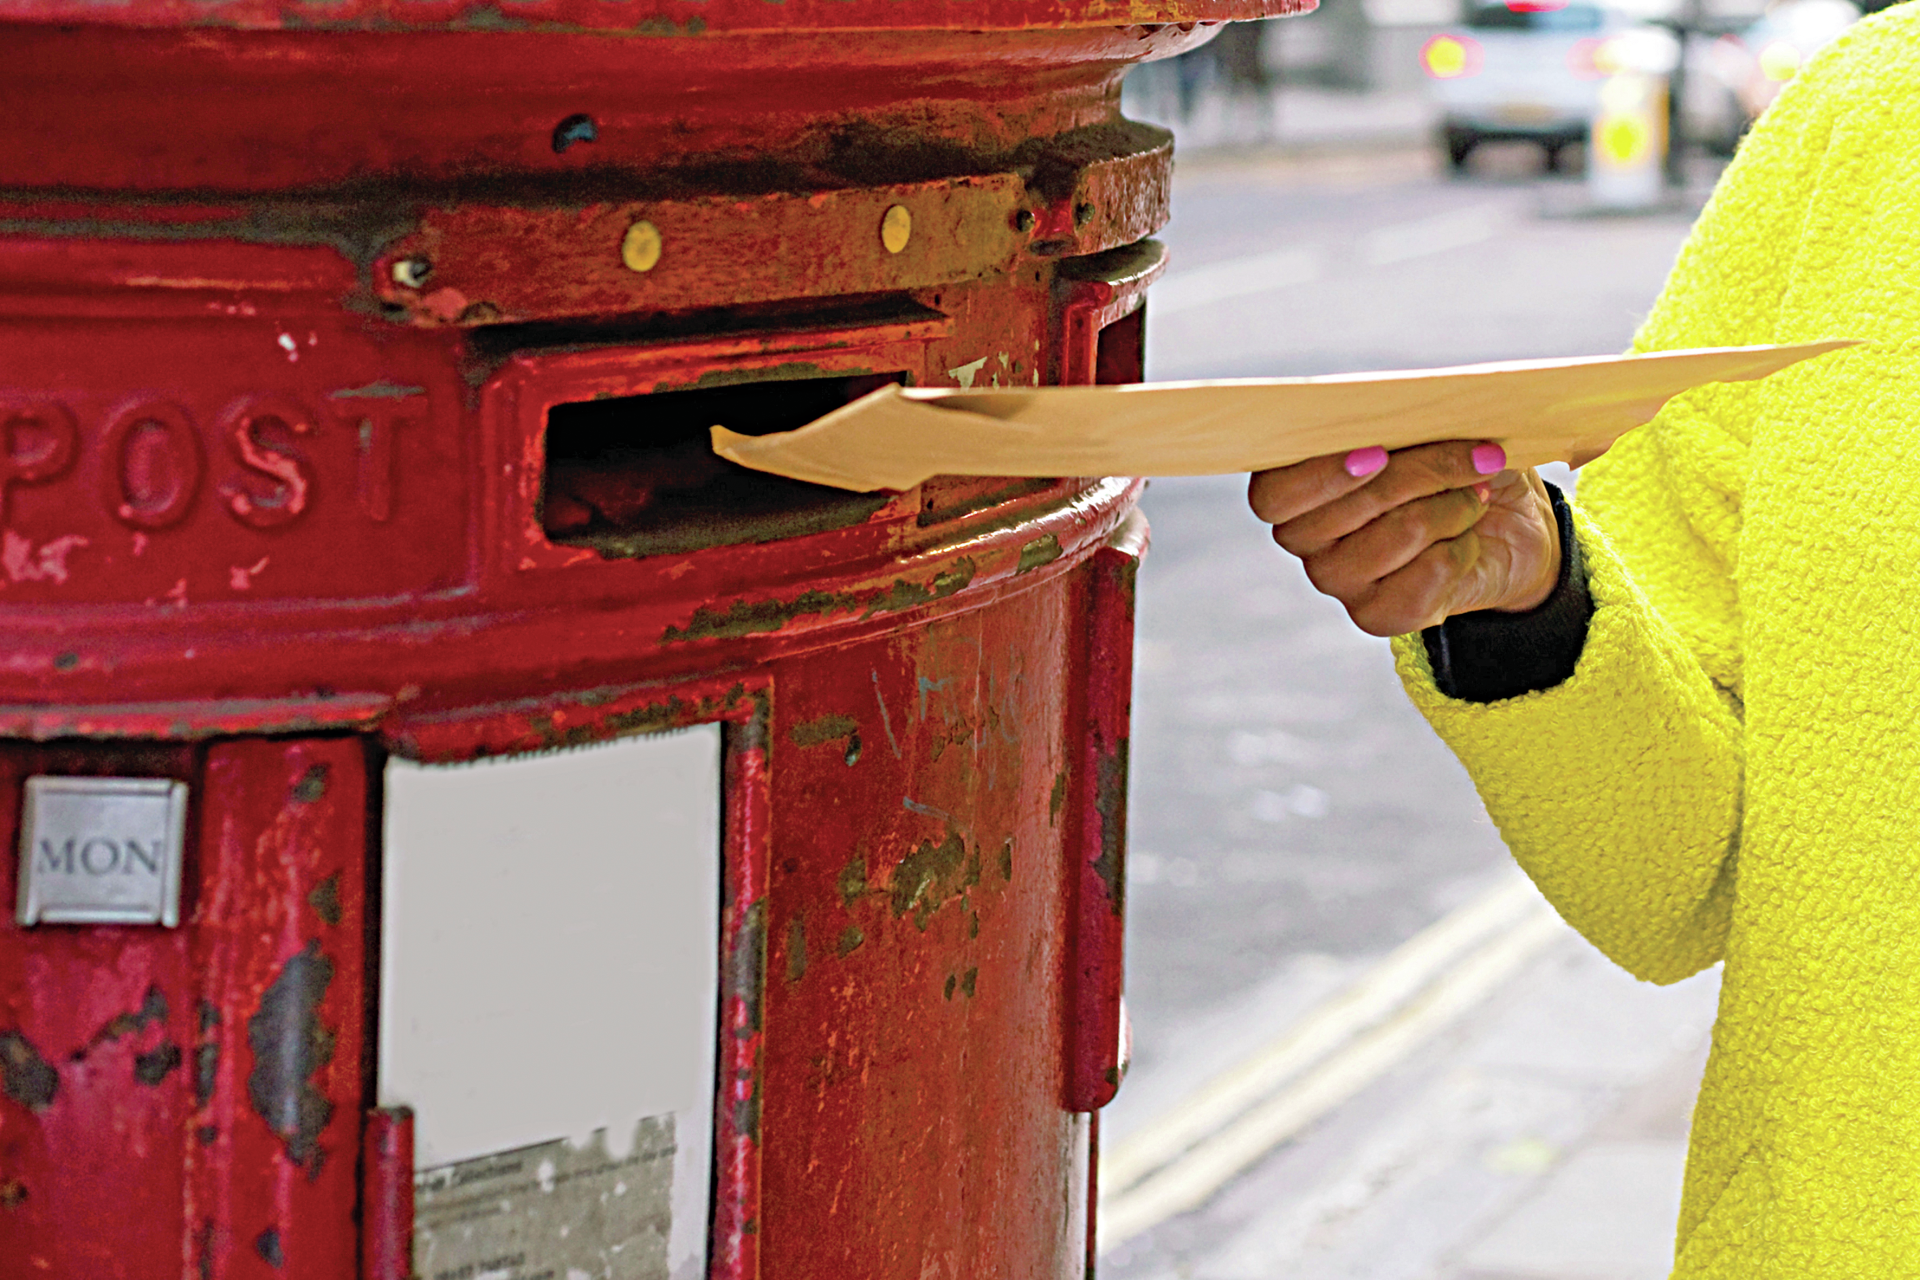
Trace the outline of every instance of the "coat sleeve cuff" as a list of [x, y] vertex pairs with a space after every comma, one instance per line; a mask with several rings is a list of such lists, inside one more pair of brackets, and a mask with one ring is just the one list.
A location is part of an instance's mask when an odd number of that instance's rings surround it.
[[1421, 633], [1437, 689], [1448, 697], [1469, 702], [1490, 703], [1557, 686], [1572, 675], [1583, 650], [1593, 610], [1587, 572], [1568, 504], [1558, 487], [1547, 483], [1562, 550], [1559, 576], [1552, 594], [1536, 609], [1522, 613], [1487, 610], [1456, 615]]

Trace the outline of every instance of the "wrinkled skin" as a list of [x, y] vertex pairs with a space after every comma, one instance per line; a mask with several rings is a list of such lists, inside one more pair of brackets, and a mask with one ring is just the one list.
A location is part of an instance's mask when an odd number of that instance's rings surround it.
[[1338, 600], [1361, 630], [1382, 637], [1417, 631], [1459, 613], [1488, 609], [1518, 612], [1538, 607], [1551, 593], [1560, 569], [1559, 537], [1549, 498], [1536, 471], [1495, 468], [1488, 474], [1475, 467], [1474, 453], [1480, 447], [1482, 465], [1503, 459], [1496, 448], [1463, 441], [1417, 446], [1388, 454], [1383, 468], [1356, 478], [1348, 464], [1364, 469], [1366, 451], [1324, 456], [1251, 476], [1248, 501], [1258, 517], [1272, 525], [1275, 543], [1300, 558], [1315, 589]]

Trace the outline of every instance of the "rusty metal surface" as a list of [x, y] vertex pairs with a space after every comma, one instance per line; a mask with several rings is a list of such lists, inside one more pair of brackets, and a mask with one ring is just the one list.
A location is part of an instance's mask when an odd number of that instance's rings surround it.
[[359, 1113], [363, 1103], [365, 749], [352, 738], [191, 748], [6, 747], [0, 754], [6, 827], [13, 836], [19, 777], [28, 772], [170, 776], [193, 786], [199, 834], [184, 928], [176, 930], [0, 925], [0, 1256], [27, 1275], [147, 1279], [188, 1262], [194, 1276], [352, 1280]]
[[[762, 1263], [768, 1244], [764, 1208], [783, 1194], [783, 1185], [768, 1189], [764, 1171], [767, 1008], [769, 880], [775, 823], [771, 785], [771, 688], [759, 683], [728, 719], [723, 743], [724, 861], [719, 960], [721, 1005], [714, 1124], [714, 1186], [709, 1263], [709, 1280], [751, 1280], [783, 1273]], [[791, 1169], [786, 1180], [797, 1181], [806, 1175]]]
[[0, 1273], [201, 1280], [392, 1280], [407, 1268], [412, 1160], [404, 1116], [369, 1114], [377, 906], [368, 860], [381, 800], [368, 769], [383, 748], [430, 763], [563, 748], [719, 720], [727, 726], [711, 1276], [719, 1280], [991, 1274], [1069, 1280], [1086, 1271], [1092, 1130], [1119, 1071], [1120, 883], [1134, 479], [938, 477], [910, 492], [858, 497], [750, 485], [701, 446], [707, 406], [794, 406], [876, 385], [1005, 386], [1137, 376], [1142, 310], [1167, 209], [1168, 139], [1117, 114], [1125, 66], [1194, 47], [1226, 20], [1308, 8], [1291, 0], [786, 0], [543, 0], [478, 7], [441, 0], [147, 0], [112, 8], [66, 0], [0, 2], [0, 686], [0, 848], [10, 848], [21, 777], [37, 772], [180, 778], [194, 787], [180, 929], [0, 928]]
[[484, 6], [468, 0], [144, 0], [110, 9], [82, 0], [7, 0], [0, 4], [0, 20], [128, 26], [405, 31], [547, 32], [590, 31], [660, 38], [730, 31], [919, 29], [1018, 30], [1032, 27], [1119, 26], [1142, 23], [1214, 22], [1274, 16], [1311, 9], [1314, 0], [913, 0], [788, 0], [770, 13], [763, 0], [642, 0], [636, 4], [606, 0], [509, 0]]
[[[573, 316], [725, 307], [781, 299], [905, 292], [1009, 273], [1027, 260], [1080, 256], [1135, 243], [1166, 222], [1172, 137], [1150, 126], [1111, 126], [1062, 137], [1009, 172], [962, 175], [914, 183], [548, 208], [475, 204], [426, 210], [416, 230], [388, 243], [372, 266], [378, 300], [420, 326], [489, 324]], [[651, 237], [647, 267], [637, 271], [623, 258], [622, 244], [637, 226]], [[882, 242], [883, 218], [905, 209], [912, 229], [899, 249]]]
[[1091, 562], [1085, 664], [1081, 686], [1085, 711], [1075, 775], [1069, 779], [1077, 834], [1072, 850], [1074, 948], [1069, 964], [1074, 1005], [1065, 1106], [1073, 1111], [1095, 1111], [1114, 1099], [1127, 1066], [1123, 1009], [1126, 833], [1135, 587], [1138, 563], [1147, 546], [1146, 520], [1137, 514]]
[[[108, 927], [22, 929], [9, 915], [0, 921], [0, 1180], [0, 1255], [24, 1275], [136, 1276], [152, 1258], [180, 1256], [194, 1092], [197, 990], [187, 936], [179, 931], [141, 929], [132, 934]], [[12, 746], [0, 751], [0, 818], [6, 850], [16, 847], [22, 781], [35, 773], [169, 777], [197, 783], [197, 762], [191, 748], [140, 746], [109, 752]], [[16, 890], [17, 859], [0, 857], [0, 877], [9, 901]], [[90, 1231], [62, 1230], [85, 1222]]]
[[[548, 691], [556, 668], [578, 689], [622, 680], [607, 654], [644, 640], [663, 674], [695, 673], [723, 646], [745, 658], [828, 642], [826, 632], [888, 629], [902, 615], [969, 607], [993, 588], [1065, 571], [1100, 544], [1115, 518], [1111, 486], [1065, 481], [1037, 488], [1000, 485], [1001, 501], [933, 520], [921, 494], [900, 494], [851, 527], [682, 555], [630, 557], [552, 542], [540, 524], [546, 413], [556, 404], [771, 377], [897, 371], [923, 385], [1037, 381], [1055, 341], [1048, 266], [1027, 274], [918, 292], [911, 317], [766, 328], [717, 337], [628, 338], [509, 347], [502, 357], [466, 350], [459, 335], [372, 328], [352, 316], [293, 316], [210, 296], [220, 315], [164, 325], [84, 322], [93, 342], [72, 342], [66, 326], [12, 320], [0, 362], [11, 449], [27, 462], [55, 445], [72, 456], [61, 468], [14, 469], [0, 559], [11, 662], [0, 676], [0, 723], [30, 737], [72, 732], [197, 737], [219, 732], [377, 725], [413, 709]], [[1058, 562], [1022, 569], [1023, 547], [1049, 536], [1062, 548]], [[494, 367], [475, 393], [468, 377], [484, 356]], [[579, 617], [554, 611], [565, 601], [596, 603]]]
[[358, 1162], [362, 1112], [369, 1104], [366, 1057], [367, 749], [360, 740], [349, 737], [305, 740], [238, 740], [211, 745], [204, 756], [200, 798], [199, 893], [189, 928], [198, 988], [194, 1050], [195, 1111], [189, 1147], [186, 1222], [197, 1267], [212, 1280], [270, 1276], [320, 1280], [352, 1280], [358, 1267], [345, 1246], [357, 1239]]
[[[89, 238], [170, 215], [125, 204], [130, 192], [163, 204], [190, 195], [254, 196], [262, 205], [217, 204], [188, 212], [198, 238], [374, 250], [424, 206], [517, 203], [561, 207], [677, 201], [920, 183], [960, 175], [990, 175], [1035, 162], [1055, 138], [1114, 124], [1120, 76], [1129, 64], [1189, 50], [1219, 31], [1219, 24], [1023, 25], [1018, 29], [812, 31], [799, 27], [688, 40], [626, 39], [544, 32], [464, 33], [85, 29], [0, 23], [6, 73], [0, 86], [0, 194], [55, 194], [5, 215], [16, 231], [43, 219]], [[246, 279], [231, 265], [208, 272], [216, 280]], [[501, 92], [501, 67], [514, 67], [514, 92]], [[720, 207], [721, 229], [747, 225]], [[787, 8], [750, 2], [784, 22]]]
[[361, 1138], [360, 1280], [411, 1280], [414, 1207], [414, 1150], [412, 1113], [406, 1108], [377, 1108], [366, 1111]]
[[1062, 640], [1084, 628], [1089, 580], [1084, 571], [1004, 604], [786, 666], [775, 676], [771, 795], [775, 835], [766, 927], [765, 1169], [760, 1238], [764, 1275], [907, 1277], [974, 1274], [990, 1258], [1008, 1275], [1078, 1276], [1084, 1241], [1073, 1236], [1074, 1119], [1061, 1102], [1072, 1001], [1066, 980], [1074, 816], [1056, 803], [1081, 733], [1071, 694], [1084, 656]]

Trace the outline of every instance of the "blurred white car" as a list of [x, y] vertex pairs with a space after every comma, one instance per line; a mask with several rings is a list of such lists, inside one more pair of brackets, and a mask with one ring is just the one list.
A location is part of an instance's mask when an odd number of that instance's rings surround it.
[[1679, 59], [1679, 41], [1669, 30], [1648, 23], [1665, 5], [1598, 4], [1588, 0], [1467, 0], [1463, 24], [1429, 39], [1420, 56], [1441, 111], [1441, 140], [1450, 166], [1459, 170], [1482, 141], [1518, 139], [1542, 145], [1550, 168], [1558, 169], [1568, 144], [1584, 143], [1598, 106], [1600, 85], [1611, 72], [1624, 66], [1658, 76], [1668, 76]]
[[1726, 150], [1815, 52], [1859, 19], [1862, 10], [1848, 0], [1784, 0], [1769, 7], [1762, 17], [1737, 33], [1724, 35], [1706, 47], [1702, 61], [1705, 74], [1720, 86], [1729, 99], [1730, 133], [1725, 136]]

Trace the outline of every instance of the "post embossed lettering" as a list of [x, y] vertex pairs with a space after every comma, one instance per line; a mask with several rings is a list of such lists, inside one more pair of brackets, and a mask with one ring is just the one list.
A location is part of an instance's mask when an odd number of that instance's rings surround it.
[[105, 465], [102, 471], [106, 507], [121, 523], [142, 530], [164, 528], [177, 523], [187, 515], [199, 490], [204, 464], [199, 432], [184, 409], [166, 402], [147, 401], [120, 412], [111, 421], [103, 437]]
[[78, 431], [73, 414], [64, 404], [51, 401], [31, 404], [0, 404], [0, 524], [4, 524], [11, 515], [12, 490], [18, 486], [44, 483], [63, 476], [73, 464], [78, 448]]
[[244, 524], [263, 529], [284, 525], [299, 518], [308, 506], [313, 480], [306, 460], [291, 446], [291, 438], [308, 436], [314, 431], [313, 420], [306, 411], [280, 397], [245, 401], [228, 414], [224, 423], [229, 441], [245, 471], [221, 486], [230, 511]]

